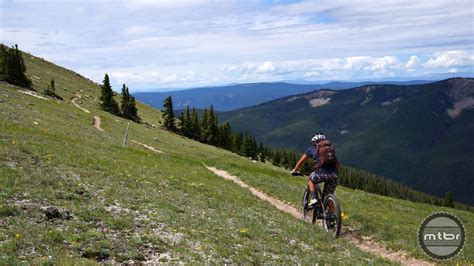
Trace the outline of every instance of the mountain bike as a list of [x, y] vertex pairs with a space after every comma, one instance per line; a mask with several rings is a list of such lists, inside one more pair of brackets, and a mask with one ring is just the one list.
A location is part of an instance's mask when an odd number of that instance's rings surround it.
[[[309, 206], [310, 197], [310, 193], [308, 185], [303, 194], [302, 202], [302, 206], [303, 220], [309, 222], [310, 220], [312, 224], [316, 224], [317, 219], [322, 220], [322, 224], [325, 231], [332, 233], [335, 238], [339, 236], [342, 224], [340, 204], [339, 203], [336, 196], [333, 194], [329, 194], [322, 198], [323, 194], [321, 190], [320, 185], [318, 185], [316, 193], [317, 195], [317, 203], [313, 206]], [[294, 176], [304, 176], [303, 174], [296, 172], [298, 173], [293, 173]]]

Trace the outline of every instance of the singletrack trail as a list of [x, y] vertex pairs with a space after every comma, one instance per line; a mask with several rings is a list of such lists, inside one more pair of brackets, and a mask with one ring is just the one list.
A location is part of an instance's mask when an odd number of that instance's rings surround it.
[[36, 92], [22, 89], [19, 89], [21, 90], [17, 90], [21, 93], [28, 95], [44, 100], [49, 101], [49, 99], [43, 96], [42, 96]]
[[101, 128], [101, 120], [99, 116], [93, 116], [93, 124], [94, 128], [95, 128], [101, 131], [106, 131]]
[[71, 103], [78, 108], [86, 113], [90, 113], [90, 111], [80, 106], [76, 101], [81, 98], [81, 95], [79, 93], [75, 93], [73, 98], [71, 99]]
[[137, 144], [147, 149], [156, 153], [163, 153], [162, 151], [155, 148], [146, 144], [133, 140], [131, 140], [129, 141]]
[[[73, 105], [81, 110], [86, 113], [90, 114], [91, 112], [78, 104], [77, 101], [78, 100], [82, 97], [81, 96], [77, 91], [71, 99], [72, 100], [70, 100]], [[93, 127], [100, 131], [106, 131], [101, 128], [101, 120], [99, 116], [93, 116], [93, 124], [92, 122]]]
[[[417, 259], [412, 257], [404, 251], [396, 251], [390, 250], [383, 245], [375, 241], [369, 237], [361, 236], [354, 233], [354, 230], [344, 227], [341, 233], [341, 237], [357, 247], [361, 250], [387, 259], [391, 261], [400, 263], [403, 265], [435, 265], [428, 261]], [[278, 209], [291, 215], [297, 219], [303, 219], [300, 210], [280, 200], [262, 192], [253, 187], [250, 186], [235, 176], [231, 175], [227, 172], [213, 167], [204, 166], [209, 170], [216, 175], [228, 180], [232, 181], [244, 188], [249, 189], [251, 193], [260, 199], [266, 201]]]

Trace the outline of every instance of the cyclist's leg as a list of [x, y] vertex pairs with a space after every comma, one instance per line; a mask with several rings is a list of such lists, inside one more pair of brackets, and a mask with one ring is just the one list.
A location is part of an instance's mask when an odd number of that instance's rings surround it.
[[308, 185], [312, 199], [317, 199], [317, 184], [314, 179], [315, 178], [315, 174], [313, 171], [308, 177]]

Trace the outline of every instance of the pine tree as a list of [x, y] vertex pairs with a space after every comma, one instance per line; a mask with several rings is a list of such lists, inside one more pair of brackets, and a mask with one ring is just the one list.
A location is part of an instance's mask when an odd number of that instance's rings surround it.
[[130, 96], [128, 92], [128, 89], [125, 84], [123, 84], [122, 89], [122, 99], [120, 108], [122, 117], [129, 119], [130, 115], [130, 109], [129, 111], [130, 103]]
[[297, 163], [296, 153], [293, 151], [292, 151], [289, 156], [289, 161], [290, 167], [294, 167]]
[[218, 146], [223, 148], [227, 150], [231, 150], [232, 148], [232, 144], [231, 133], [230, 124], [227, 122], [218, 126]]
[[115, 115], [120, 116], [120, 110], [118, 104], [113, 97], [114, 93], [110, 84], [110, 82], [108, 74], [105, 74], [104, 78], [103, 83], [101, 86], [101, 94], [100, 98], [101, 102], [101, 108], [105, 111], [109, 112]]
[[185, 110], [181, 112], [181, 115], [179, 119], [180, 132], [183, 136], [190, 137], [190, 126], [191, 122], [189, 106], [187, 106]]
[[200, 141], [204, 143], [208, 143], [205, 141], [207, 141], [209, 134], [209, 128], [208, 121], [209, 123], [208, 116], [208, 111], [206, 107], [204, 110], [204, 111], [201, 116], [200, 125], [200, 129], [201, 137]]
[[31, 86], [31, 81], [27, 78], [25, 74], [26, 70], [26, 66], [17, 45], [14, 46], [7, 50], [2, 44], [2, 49], [1, 54], [3, 55], [1, 66], [3, 65], [3, 70], [0, 70], [0, 75], [2, 79], [8, 82], [8, 83], [28, 88]]
[[215, 115], [213, 106], [211, 104], [211, 106], [208, 112], [207, 119], [207, 136], [206, 143], [213, 145], [217, 145], [218, 130], [217, 119], [216, 115]]
[[186, 120], [184, 111], [182, 111], [180, 117], [178, 118], [179, 120], [179, 124], [178, 122], [179, 128], [179, 132], [184, 136], [185, 136], [185, 132], [186, 132], [185, 126], [184, 124], [186, 123], [185, 118]]
[[241, 133], [237, 133], [233, 135], [233, 148], [232, 148], [234, 152], [238, 154], [242, 154], [243, 138], [243, 137]]
[[201, 133], [200, 132], [200, 127], [198, 114], [195, 108], [193, 107], [191, 114], [190, 125], [190, 137], [195, 140], [200, 140]]
[[0, 44], [0, 81], [2, 81], [6, 80], [6, 60], [7, 54], [6, 47], [2, 44]]
[[251, 151], [251, 155], [250, 155], [253, 160], [257, 160], [258, 158], [258, 148], [257, 143], [254, 136], [252, 135], [250, 135], [250, 143]]
[[281, 155], [280, 151], [276, 151], [273, 156], [272, 161], [272, 165], [279, 166], [281, 162]]
[[120, 108], [121, 114], [123, 118], [131, 120], [135, 122], [140, 123], [141, 119], [138, 115], [137, 112], [136, 101], [134, 97], [130, 95], [129, 90], [129, 88], [124, 84], [123, 83], [122, 90], [122, 99]]
[[188, 105], [183, 113], [182, 111], [181, 120], [181, 132], [184, 136], [189, 137], [191, 137], [191, 118], [189, 106]]
[[164, 106], [163, 104], [164, 110], [162, 111], [163, 123], [164, 127], [169, 130], [172, 131], [176, 131], [175, 123], [174, 118], [174, 112], [173, 107], [172, 98], [173, 97], [169, 96], [164, 100]]
[[454, 207], [454, 197], [452, 193], [451, 192], [447, 192], [445, 193], [444, 202], [444, 206], [450, 207]]
[[64, 99], [57, 94], [56, 93], [55, 86], [55, 82], [53, 78], [50, 82], [50, 83], [47, 88], [44, 92], [44, 94], [58, 99], [62, 100]]
[[289, 160], [287, 152], [284, 149], [281, 154], [281, 165], [285, 168], [289, 168]]
[[[135, 122], [140, 123], [141, 121], [141, 119], [138, 114], [138, 110], [136, 106], [136, 101], [134, 96], [129, 95], [130, 99], [129, 101], [129, 105], [130, 119]], [[127, 94], [128, 92], [128, 86], [127, 88]]]
[[252, 147], [251, 136], [246, 131], [244, 138], [243, 137], [242, 149], [244, 156], [250, 158], [248, 157], [252, 157]]

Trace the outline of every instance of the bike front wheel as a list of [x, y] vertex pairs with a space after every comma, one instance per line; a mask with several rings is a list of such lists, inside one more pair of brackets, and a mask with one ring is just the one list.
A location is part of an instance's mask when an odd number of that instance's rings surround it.
[[303, 220], [309, 222], [310, 220], [313, 225], [316, 221], [316, 214], [313, 207], [309, 207], [309, 201], [310, 195], [309, 190], [310, 189], [306, 188], [303, 195], [302, 202], [302, 208]]
[[329, 194], [325, 197], [324, 202], [323, 227], [327, 232], [331, 232], [336, 239], [339, 236], [341, 228], [342, 222], [341, 215], [341, 211], [339, 203], [335, 195]]

